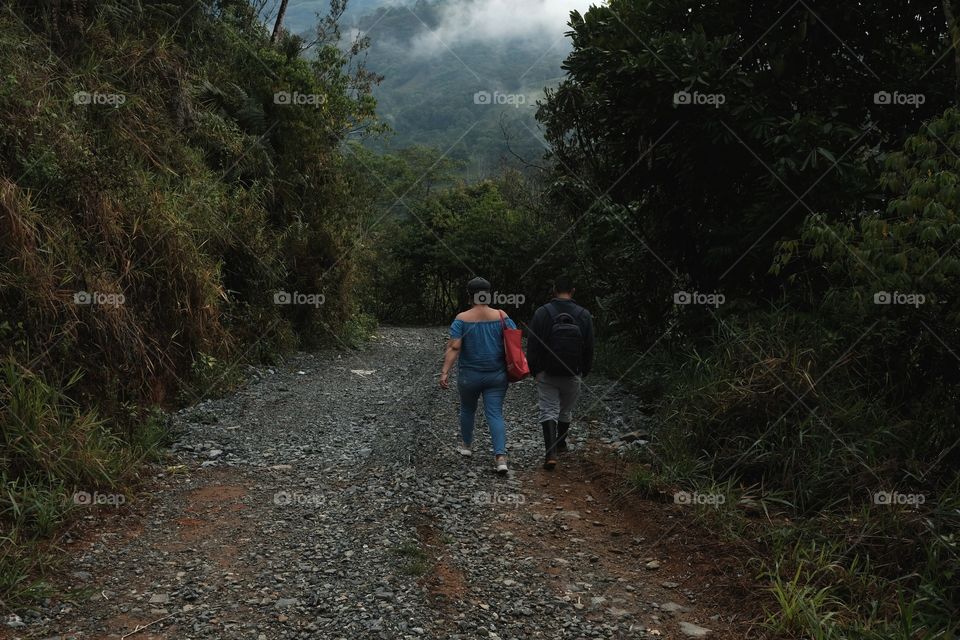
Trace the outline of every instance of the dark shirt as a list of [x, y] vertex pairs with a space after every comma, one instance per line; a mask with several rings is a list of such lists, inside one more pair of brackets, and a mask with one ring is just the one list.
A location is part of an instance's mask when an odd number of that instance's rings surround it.
[[[546, 304], [537, 309], [528, 327], [527, 346], [527, 359], [531, 371], [531, 375], [535, 376], [546, 367], [547, 342], [554, 321]], [[585, 376], [589, 374], [592, 368], [594, 349], [594, 337], [592, 317], [588, 311], [571, 300], [556, 298], [549, 304], [554, 307], [554, 313], [569, 313], [580, 327], [584, 340], [583, 346], [581, 375]]]

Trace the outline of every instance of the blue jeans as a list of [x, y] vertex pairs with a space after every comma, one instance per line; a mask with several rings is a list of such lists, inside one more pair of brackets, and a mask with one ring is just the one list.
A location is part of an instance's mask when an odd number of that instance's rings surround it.
[[467, 369], [459, 369], [457, 384], [460, 398], [460, 422], [461, 436], [465, 444], [471, 444], [473, 440], [475, 414], [479, 397], [482, 395], [484, 412], [492, 438], [494, 455], [506, 455], [506, 431], [503, 413], [503, 404], [508, 385], [508, 381], [505, 369], [491, 372], [484, 372]]

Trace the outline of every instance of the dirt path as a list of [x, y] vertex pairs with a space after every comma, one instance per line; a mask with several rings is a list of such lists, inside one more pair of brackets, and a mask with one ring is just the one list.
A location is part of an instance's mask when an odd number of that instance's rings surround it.
[[[593, 406], [589, 445], [567, 456], [557, 473], [542, 472], [532, 383], [512, 386], [507, 409], [512, 472], [506, 479], [496, 476], [486, 454], [465, 462], [456, 453], [455, 393], [439, 391], [435, 378], [444, 337], [442, 329], [384, 329], [363, 352], [304, 355], [274, 371], [265, 371], [234, 395], [180, 412], [175, 419], [185, 430], [171, 462], [120, 510], [92, 506], [84, 532], [67, 546], [74, 558], [66, 578], [75, 589], [30, 614], [10, 638], [253, 638], [745, 638], [746, 631], [730, 601], [728, 567], [690, 529], [692, 517], [678, 505], [611, 500], [609, 459], [602, 444], [630, 426], [630, 398], [601, 393], [596, 380], [583, 408]], [[481, 429], [477, 449], [482, 454], [490, 440]]]

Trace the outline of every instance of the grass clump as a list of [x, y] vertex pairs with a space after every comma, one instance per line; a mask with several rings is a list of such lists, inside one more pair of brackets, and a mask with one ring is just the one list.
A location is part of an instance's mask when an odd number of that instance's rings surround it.
[[410, 542], [400, 545], [393, 550], [394, 554], [400, 559], [401, 565], [401, 571], [406, 575], [419, 577], [424, 575], [430, 570], [430, 562], [427, 554], [418, 544]]

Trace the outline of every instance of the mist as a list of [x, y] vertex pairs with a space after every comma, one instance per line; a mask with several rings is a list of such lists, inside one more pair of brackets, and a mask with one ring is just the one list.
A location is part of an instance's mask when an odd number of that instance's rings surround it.
[[489, 0], [467, 0], [462, 2], [450, 2], [442, 6], [440, 24], [430, 31], [425, 31], [413, 40], [411, 50], [414, 55], [429, 56], [444, 53], [461, 45], [467, 45], [482, 42], [501, 42], [521, 40], [531, 42], [552, 42], [562, 40], [571, 10], [585, 12], [596, 0]]

